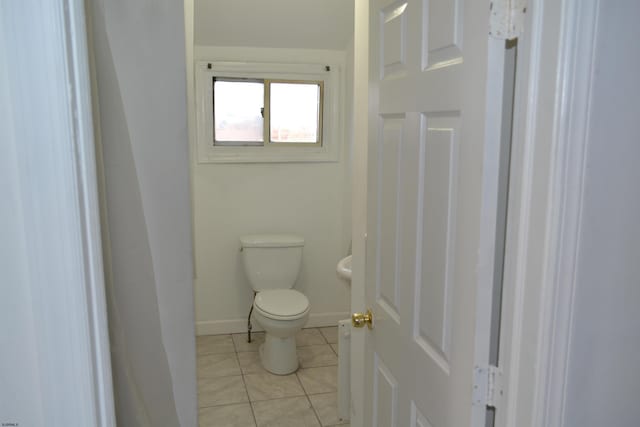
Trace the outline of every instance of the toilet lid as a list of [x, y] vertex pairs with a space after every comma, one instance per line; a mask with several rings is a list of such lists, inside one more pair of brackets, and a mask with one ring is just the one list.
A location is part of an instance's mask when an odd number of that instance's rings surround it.
[[309, 300], [305, 295], [298, 291], [291, 289], [274, 289], [259, 292], [255, 299], [255, 306], [263, 312], [277, 316], [295, 316], [305, 312], [309, 307]]

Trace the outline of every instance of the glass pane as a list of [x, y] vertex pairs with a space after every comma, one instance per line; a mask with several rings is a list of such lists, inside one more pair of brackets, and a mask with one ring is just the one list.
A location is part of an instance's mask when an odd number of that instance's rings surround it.
[[270, 90], [270, 139], [272, 143], [319, 143], [319, 118], [320, 96], [320, 84], [286, 83], [271, 83]]
[[264, 101], [264, 86], [262, 82], [229, 81], [218, 80], [214, 82], [214, 95], [215, 143], [222, 142], [262, 142], [264, 133], [263, 120], [261, 112]]

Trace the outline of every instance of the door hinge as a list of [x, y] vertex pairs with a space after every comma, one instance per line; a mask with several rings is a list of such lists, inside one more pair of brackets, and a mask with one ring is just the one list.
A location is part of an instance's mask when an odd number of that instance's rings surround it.
[[516, 38], [524, 32], [525, 15], [527, 10], [527, 0], [492, 0], [490, 4], [490, 14], [489, 33], [492, 37], [503, 40], [511, 40]]
[[503, 396], [503, 377], [502, 370], [498, 367], [489, 365], [484, 367], [477, 366], [474, 368], [473, 403], [474, 406], [485, 406], [493, 408], [499, 407]]

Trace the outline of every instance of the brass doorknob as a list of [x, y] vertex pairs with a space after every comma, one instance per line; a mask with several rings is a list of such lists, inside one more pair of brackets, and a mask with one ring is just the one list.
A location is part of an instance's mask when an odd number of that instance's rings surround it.
[[369, 308], [366, 313], [352, 313], [352, 323], [353, 327], [358, 328], [363, 328], [366, 324], [369, 329], [373, 329], [373, 317], [372, 313]]

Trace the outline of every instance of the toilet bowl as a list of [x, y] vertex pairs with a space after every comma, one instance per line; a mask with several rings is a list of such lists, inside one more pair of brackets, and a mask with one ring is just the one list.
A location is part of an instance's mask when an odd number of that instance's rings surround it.
[[260, 348], [260, 358], [264, 368], [273, 373], [283, 375], [293, 372], [298, 368], [298, 363], [295, 338], [295, 334], [308, 322], [310, 307], [307, 297], [303, 294], [293, 289], [277, 290], [267, 290], [259, 292], [254, 303], [254, 318], [266, 331], [265, 342]]
[[290, 234], [247, 235], [241, 238], [243, 265], [251, 286], [256, 293], [253, 308], [253, 318], [265, 331], [265, 341], [259, 349], [260, 359], [264, 368], [273, 374], [284, 375], [297, 371], [298, 363], [295, 335], [308, 321], [310, 309], [309, 299], [302, 293], [292, 289], [300, 271], [304, 241], [302, 237]]

